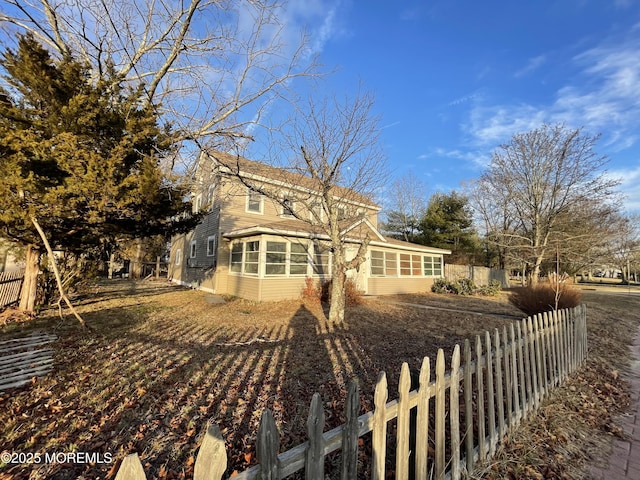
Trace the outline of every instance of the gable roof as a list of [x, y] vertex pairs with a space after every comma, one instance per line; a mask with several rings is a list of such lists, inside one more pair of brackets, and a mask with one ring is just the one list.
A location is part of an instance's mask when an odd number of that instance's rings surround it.
[[[271, 166], [264, 163], [247, 159], [241, 156], [215, 150], [209, 150], [202, 152], [222, 168], [223, 173], [242, 176], [247, 178], [283, 186], [293, 189], [302, 190], [308, 193], [319, 194], [322, 190], [320, 182], [302, 173], [283, 168]], [[336, 197], [349, 203], [357, 204], [375, 210], [381, 210], [378, 205], [365, 195], [344, 187], [337, 186], [335, 189]]]

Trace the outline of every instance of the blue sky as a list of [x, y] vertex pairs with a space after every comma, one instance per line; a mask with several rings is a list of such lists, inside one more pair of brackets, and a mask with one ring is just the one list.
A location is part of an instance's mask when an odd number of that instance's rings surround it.
[[627, 196], [626, 208], [640, 212], [640, 3], [636, 0], [600, 1], [580, 0], [508, 2], [456, 0], [438, 1], [318, 1], [290, 2], [289, 15], [307, 18], [314, 45], [326, 67], [338, 69], [326, 79], [327, 87], [336, 92], [355, 92], [360, 81], [376, 95], [376, 110], [382, 117], [384, 148], [395, 176], [411, 172], [427, 184], [429, 193], [461, 188], [461, 183], [479, 176], [495, 148], [517, 132], [527, 131], [544, 123], [564, 122], [568, 127], [583, 127], [589, 134], [602, 134], [595, 151], [610, 158], [608, 171], [624, 180], [621, 188]]

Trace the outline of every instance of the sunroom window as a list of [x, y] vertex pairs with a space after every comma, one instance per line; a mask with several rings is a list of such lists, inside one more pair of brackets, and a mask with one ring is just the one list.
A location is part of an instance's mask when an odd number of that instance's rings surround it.
[[265, 275], [286, 275], [286, 252], [287, 242], [277, 242], [267, 241], [266, 256]]

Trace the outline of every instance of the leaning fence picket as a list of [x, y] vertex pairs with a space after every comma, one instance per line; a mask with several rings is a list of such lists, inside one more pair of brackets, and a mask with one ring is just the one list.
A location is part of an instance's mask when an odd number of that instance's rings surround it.
[[374, 396], [373, 435], [372, 434], [373, 442], [373, 472], [373, 480], [385, 480], [386, 435], [387, 429], [386, 408], [386, 404], [388, 396], [386, 375], [385, 372], [381, 372], [378, 378]]
[[465, 437], [466, 465], [467, 471], [472, 471], [474, 463], [474, 443], [473, 398], [472, 381], [473, 375], [472, 366], [470, 341], [465, 338], [464, 345], [464, 370], [463, 374], [465, 406]]
[[402, 365], [398, 388], [399, 397], [398, 404], [397, 429], [396, 464], [396, 480], [407, 480], [409, 475], [409, 454], [410, 450], [409, 443], [410, 415], [409, 398], [409, 394], [411, 387], [410, 373], [408, 364], [405, 361]]
[[504, 414], [504, 402], [503, 377], [502, 364], [504, 356], [503, 357], [499, 332], [497, 328], [494, 331], [494, 339], [496, 356], [495, 359], [496, 383], [496, 389], [498, 412], [498, 418], [499, 438], [503, 438], [506, 434]]
[[450, 385], [449, 397], [450, 401], [449, 417], [450, 419], [450, 435], [451, 457], [451, 478], [459, 479], [461, 472], [460, 463], [460, 429], [459, 421], [460, 417], [459, 412], [459, 384], [460, 362], [460, 346], [456, 345], [453, 353], [451, 362]]
[[479, 457], [480, 461], [486, 460], [487, 450], [485, 440], [485, 422], [484, 393], [483, 364], [482, 360], [483, 354], [482, 349], [482, 345], [479, 334], [475, 340], [476, 362], [476, 382], [477, 404], [477, 426], [479, 449]]
[[[316, 393], [312, 398], [307, 423], [307, 442], [279, 454], [280, 436], [271, 412], [267, 409], [262, 414], [256, 440], [256, 456], [259, 464], [235, 476], [236, 480], [281, 479], [303, 469], [307, 480], [323, 480], [326, 454], [342, 449], [341, 480], [357, 478], [359, 438], [372, 431], [372, 478], [382, 480], [386, 478], [387, 423], [397, 418], [395, 478], [402, 480], [413, 478], [424, 480], [432, 478], [459, 480], [465, 470], [471, 473], [476, 463], [493, 455], [499, 442], [536, 408], [553, 387], [583, 363], [587, 354], [586, 310], [582, 307], [530, 317], [501, 331], [494, 329], [493, 342], [489, 332], [476, 336], [474, 352], [469, 341], [465, 340], [462, 367], [460, 347], [456, 344], [451, 359], [450, 372], [445, 372], [445, 357], [442, 349], [438, 350], [435, 379], [431, 382], [429, 358], [425, 357], [422, 362], [417, 390], [411, 391], [411, 376], [407, 363], [402, 365], [398, 388], [398, 400], [389, 401], [386, 374], [381, 371], [375, 389], [373, 411], [359, 415], [360, 401], [357, 382], [350, 382], [345, 407], [346, 423], [324, 433], [325, 415], [320, 395]], [[221, 480], [227, 468], [227, 457], [222, 436], [217, 425], [209, 425], [206, 430], [194, 467], [194, 480]], [[131, 454], [124, 458], [117, 473], [116, 480], [147, 480], [138, 454]], [[430, 459], [430, 415], [435, 416], [434, 456]], [[435, 405], [435, 412], [430, 411], [431, 400]], [[465, 443], [463, 456], [461, 434]], [[462, 418], [465, 429], [461, 433]]]
[[324, 479], [324, 443], [325, 443], [323, 435], [325, 422], [325, 416], [321, 398], [319, 393], [315, 393], [312, 398], [311, 406], [307, 424], [307, 433], [309, 440], [305, 461], [305, 477], [307, 480], [320, 479]]
[[495, 451], [498, 440], [496, 433], [495, 402], [494, 380], [493, 361], [494, 355], [491, 343], [491, 337], [488, 331], [485, 332], [486, 356], [487, 386], [487, 405], [488, 413], [489, 435], [489, 456], [492, 457], [495, 453]]
[[436, 363], [435, 403], [435, 478], [438, 480], [444, 479], [445, 471], [445, 419], [446, 415], [445, 408], [445, 363], [443, 350], [439, 349], [437, 354]]
[[351, 381], [348, 388], [347, 399], [345, 405], [346, 422], [344, 428], [342, 439], [342, 461], [341, 480], [349, 480], [357, 477], [357, 462], [359, 431], [358, 421], [360, 405], [358, 382]]
[[429, 357], [425, 357], [423, 360], [419, 378], [419, 384], [416, 425], [416, 473], [415, 477], [418, 479], [426, 480], [428, 475], [429, 432], [429, 403], [432, 396], [432, 390], [430, 386], [430, 374], [431, 370]]

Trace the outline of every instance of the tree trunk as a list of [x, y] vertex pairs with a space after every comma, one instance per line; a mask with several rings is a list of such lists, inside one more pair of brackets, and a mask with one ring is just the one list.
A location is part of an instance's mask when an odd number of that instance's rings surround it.
[[33, 245], [28, 245], [26, 248], [26, 260], [24, 278], [22, 286], [19, 306], [20, 310], [29, 313], [35, 313], [35, 308], [37, 291], [37, 287], [39, 271], [39, 266], [41, 253], [37, 246]]
[[339, 324], [344, 322], [345, 306], [346, 303], [345, 298], [345, 289], [346, 275], [343, 267], [334, 266], [334, 269], [332, 273], [331, 297], [329, 315], [329, 321], [334, 323]]

